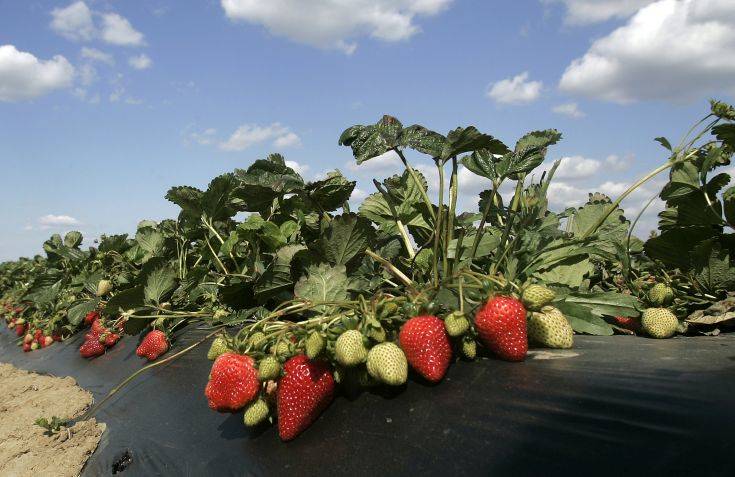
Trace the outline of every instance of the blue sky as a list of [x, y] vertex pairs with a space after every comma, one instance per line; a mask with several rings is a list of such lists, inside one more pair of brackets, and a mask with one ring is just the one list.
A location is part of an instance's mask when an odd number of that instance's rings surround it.
[[[419, 123], [443, 133], [457, 126], [473, 125], [511, 144], [527, 130], [557, 127], [565, 139], [550, 152], [549, 160], [564, 159], [560, 176], [551, 193], [556, 208], [583, 203], [589, 190], [615, 194], [666, 157], [652, 139], [660, 134], [675, 139], [706, 112], [706, 100], [713, 96], [731, 101], [735, 90], [735, 5], [729, 0], [370, 0], [172, 1], [129, 2], [96, 0], [55, 2], [0, 0], [0, 160], [3, 172], [0, 193], [0, 260], [38, 253], [42, 242], [52, 233], [78, 229], [91, 239], [102, 233], [133, 232], [139, 219], [175, 217], [176, 208], [162, 197], [171, 185], [204, 186], [215, 175], [243, 166], [271, 152], [281, 152], [311, 179], [335, 168], [360, 181], [354, 199], [372, 191], [369, 178], [391, 174], [396, 163], [388, 156], [355, 168], [348, 149], [337, 146], [338, 135], [349, 125], [374, 122], [384, 113], [395, 115], [405, 124]], [[464, 172], [463, 205], [473, 208], [476, 194], [486, 185]], [[655, 191], [655, 183], [625, 204], [631, 213]], [[655, 208], [645, 215], [643, 229], [655, 226]]]

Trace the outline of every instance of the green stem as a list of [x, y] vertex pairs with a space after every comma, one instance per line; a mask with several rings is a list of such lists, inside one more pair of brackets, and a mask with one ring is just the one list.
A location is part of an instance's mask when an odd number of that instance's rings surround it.
[[493, 192], [484, 209], [482, 215], [473, 244], [470, 256], [470, 261], [474, 260], [478, 248], [481, 240], [488, 215], [492, 206], [495, 202], [496, 198], [499, 194], [498, 189], [502, 183], [502, 180], [493, 180]]
[[392, 264], [388, 261], [371, 250], [367, 249], [365, 253], [372, 258], [377, 261], [392, 274], [407, 286], [412, 287], [414, 282], [404, 274]]
[[[451, 272], [448, 268], [447, 262], [450, 242], [454, 234], [454, 222], [457, 204], [458, 186], [458, 166], [456, 156], [452, 156], [452, 170], [450, 178], [450, 186], [449, 190], [450, 200], [445, 234], [444, 253], [444, 258], [445, 262], [444, 269], [445, 277], [450, 276]], [[455, 257], [456, 259], [457, 250], [455, 250]]]
[[[597, 231], [597, 229], [601, 226], [614, 210], [616, 210], [623, 200], [640, 186], [654, 177], [661, 172], [670, 168], [678, 162], [681, 161], [667, 161], [666, 163], [658, 167], [636, 182], [625, 191], [608, 207], [606, 212], [582, 234], [581, 238], [585, 239]], [[687, 155], [684, 160], [688, 159], [691, 156]]]
[[213, 249], [213, 248], [207, 237], [205, 235], [205, 241], [216, 262], [220, 267], [224, 273], [225, 275], [229, 275], [229, 273], [227, 269], [223, 263], [221, 261]]
[[433, 209], [433, 205], [430, 200], [425, 189], [424, 190], [424, 185], [418, 177], [414, 169], [410, 166], [402, 152], [399, 149], [395, 148], [393, 150], [397, 153], [407, 171], [409, 172], [421, 194], [423, 199], [432, 218], [432, 219], [437, 220]]
[[[433, 253], [434, 273], [434, 285], [438, 287], [439, 283], [439, 273], [438, 268], [439, 252], [439, 248], [442, 236], [443, 216], [444, 172], [443, 165], [440, 165], [438, 159], [436, 163], [439, 176], [438, 207], [438, 213], [435, 225]], [[447, 270], [445, 254], [442, 258], [443, 270], [445, 274]]]
[[491, 276], [496, 272], [501, 259], [503, 259], [507, 254], [510, 247], [506, 248], [506, 244], [510, 233], [516, 212], [520, 203], [520, 198], [522, 194], [525, 175], [521, 175], [517, 181], [512, 204], [507, 219], [506, 225], [498, 248], [503, 250], [501, 257], [492, 264], [490, 271]]

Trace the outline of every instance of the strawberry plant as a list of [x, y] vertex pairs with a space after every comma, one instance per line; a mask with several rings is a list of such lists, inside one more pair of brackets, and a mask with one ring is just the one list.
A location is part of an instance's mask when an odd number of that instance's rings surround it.
[[[80, 232], [53, 236], [42, 245], [46, 255], [0, 264], [1, 312], [25, 351], [43, 348], [87, 328], [80, 356], [99, 357], [126, 335], [140, 335], [136, 353], [151, 362], [111, 391], [110, 397], [141, 372], [169, 362], [213, 337], [207, 356], [214, 363], [204, 392], [210, 407], [219, 412], [242, 412], [245, 425], [258, 426], [275, 416], [282, 440], [293, 439], [314, 422], [340, 389], [348, 392], [374, 386], [402, 386], [412, 373], [430, 382], [441, 382], [455, 358], [473, 360], [480, 352], [509, 361], [524, 361], [529, 346], [572, 348], [575, 333], [606, 335], [621, 332], [667, 338], [693, 327], [725, 327], [735, 314], [731, 291], [735, 285], [734, 251], [735, 191], [723, 170], [735, 149], [735, 109], [714, 101], [710, 112], [676, 147], [659, 137], [670, 157], [615, 199], [593, 192], [584, 206], [558, 211], [549, 210], [548, 192], [559, 162], [539, 174], [537, 170], [562, 135], [554, 129], [529, 132], [510, 146], [470, 125], [441, 134], [419, 125], [404, 127], [398, 119], [387, 115], [374, 124], [353, 126], [343, 131], [338, 143], [350, 148], [358, 165], [389, 153], [402, 172], [373, 182], [376, 190], [353, 210], [348, 201], [356, 185], [337, 170], [316, 181], [306, 181], [278, 153], [215, 178], [203, 189], [187, 186], [172, 187], [165, 197], [180, 208], [176, 219], [140, 222], [134, 235], [104, 236], [84, 251]], [[669, 181], [659, 195], [667, 203], [656, 234], [644, 242], [632, 235], [640, 215], [629, 222], [619, 205], [632, 192], [658, 174], [669, 170]], [[460, 164], [487, 184], [472, 210], [458, 211]], [[206, 337], [182, 349], [176, 339], [195, 325], [212, 330]], [[422, 153], [436, 169], [437, 183], [432, 185], [412, 161]]]

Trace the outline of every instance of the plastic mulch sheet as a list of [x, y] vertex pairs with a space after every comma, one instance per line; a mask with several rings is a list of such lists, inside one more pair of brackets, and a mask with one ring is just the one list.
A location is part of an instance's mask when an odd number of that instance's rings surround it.
[[[735, 475], [735, 335], [712, 337], [680, 338], [657, 340], [624, 336], [604, 337], [576, 336], [574, 350], [534, 353], [525, 363], [507, 363], [487, 357], [474, 363], [458, 362], [451, 366], [443, 383], [430, 386], [413, 377], [405, 388], [395, 392], [364, 392], [355, 396], [339, 396], [314, 425], [292, 442], [282, 444], [273, 425], [249, 431], [242, 423], [242, 414], [219, 414], [209, 409], [203, 393], [211, 363], [205, 358], [208, 342], [173, 362], [143, 374], [104, 405], [96, 417], [108, 426], [98, 449], [84, 469], [83, 476], [109, 475], [116, 471], [123, 476], [184, 475], [485, 475]], [[77, 354], [82, 334], [46, 349], [24, 354], [15, 345], [14, 335], [6, 330], [0, 332], [0, 360], [21, 368], [61, 376], [72, 376], [99, 401], [114, 386], [146, 363], [135, 355], [136, 337], [126, 337], [103, 356], [88, 362]], [[194, 340], [202, 332], [189, 332], [175, 344], [174, 350]]]

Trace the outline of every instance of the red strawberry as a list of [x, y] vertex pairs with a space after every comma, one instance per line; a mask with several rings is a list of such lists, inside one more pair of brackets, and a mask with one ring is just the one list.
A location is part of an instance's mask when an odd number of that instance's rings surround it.
[[104, 345], [109, 348], [110, 347], [114, 346], [119, 340], [120, 339], [120, 335], [116, 333], [109, 332], [104, 334], [105, 338], [103, 342]]
[[43, 334], [42, 330], [38, 329], [36, 329], [33, 335], [34, 340], [39, 341], [43, 335]]
[[35, 339], [31, 333], [27, 333], [24, 338], [23, 342], [29, 344]]
[[285, 441], [293, 439], [311, 425], [321, 413], [333, 400], [335, 385], [330, 367], [325, 361], [310, 361], [306, 355], [297, 355], [288, 360], [284, 365], [285, 374], [278, 383], [277, 394], [278, 426], [280, 438]]
[[25, 333], [26, 329], [26, 325], [16, 325], [15, 328], [15, 332], [18, 337], [22, 336]]
[[615, 316], [614, 319], [616, 325], [622, 328], [630, 330], [636, 332], [640, 331], [641, 325], [639, 319], [632, 317], [619, 316]]
[[241, 409], [256, 397], [260, 388], [258, 373], [254, 366], [254, 361], [250, 356], [233, 353], [224, 353], [216, 359], [212, 366], [208, 382], [205, 389], [205, 395], [208, 400], [209, 407], [219, 412], [235, 412]]
[[436, 316], [426, 315], [411, 318], [403, 326], [399, 334], [399, 341], [409, 363], [417, 372], [430, 382], [438, 382], [443, 378], [452, 358], [452, 351], [450, 341], [445, 329], [444, 322]]
[[522, 303], [513, 297], [505, 296], [496, 296], [488, 301], [477, 313], [475, 317], [476, 328], [482, 343], [501, 359], [509, 361], [521, 361], [525, 359], [528, 347], [526, 327], [526, 311]]
[[80, 346], [79, 350], [82, 357], [87, 358], [92, 358], [104, 354], [105, 350], [105, 346], [96, 339], [87, 340]]
[[106, 327], [103, 324], [101, 319], [97, 319], [92, 322], [91, 329], [92, 333], [99, 335], [103, 334], [107, 331]]
[[85, 316], [84, 321], [85, 325], [91, 325], [94, 321], [99, 319], [100, 315], [97, 311], [91, 311]]
[[152, 330], [146, 335], [137, 349], [136, 354], [141, 357], [145, 357], [149, 361], [153, 361], [166, 352], [169, 348], [169, 343], [166, 335], [163, 331], [157, 330]]
[[24, 352], [30, 352], [31, 350], [31, 343], [29, 342], [23, 344], [22, 348]]
[[54, 332], [53, 331], [52, 336], [53, 341], [61, 342], [63, 340], [62, 336], [60, 332]]

